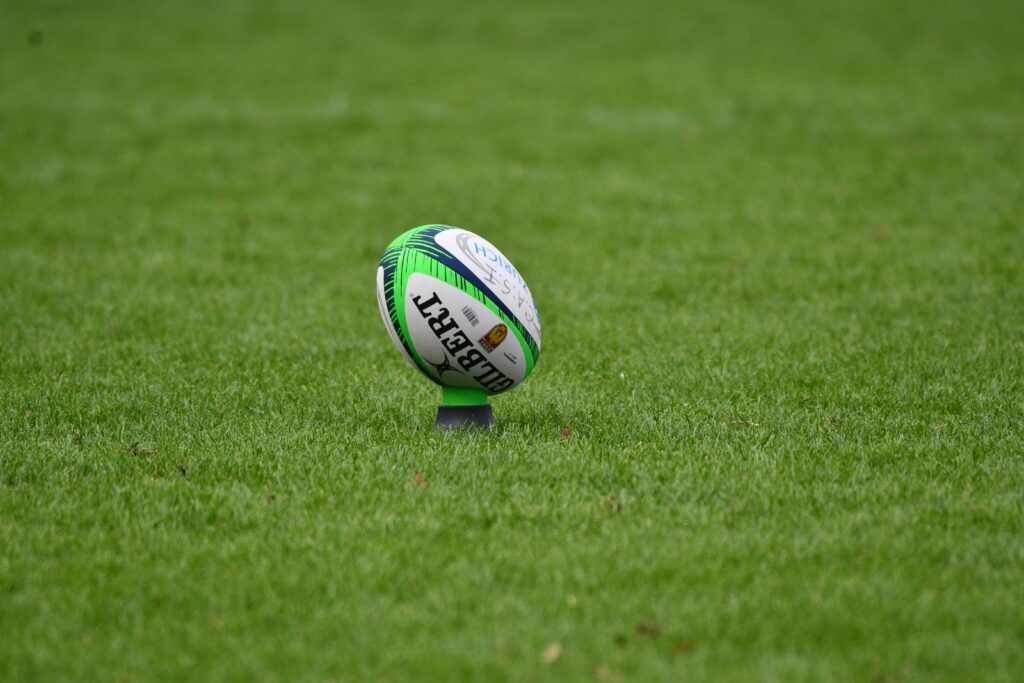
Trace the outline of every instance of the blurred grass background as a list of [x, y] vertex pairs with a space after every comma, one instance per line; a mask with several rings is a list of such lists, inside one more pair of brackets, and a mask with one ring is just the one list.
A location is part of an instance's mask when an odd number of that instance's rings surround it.
[[[80, 3], [15, 1], [0, 8], [0, 677], [11, 680], [965, 680], [1019, 680], [1024, 669], [1023, 507], [1024, 9], [1018, 2], [539, 3]], [[437, 390], [405, 365], [378, 321], [372, 275], [383, 247], [402, 230], [431, 221], [462, 226], [495, 241], [528, 279], [546, 323], [538, 374], [494, 405], [501, 427], [491, 435], [432, 435]]]

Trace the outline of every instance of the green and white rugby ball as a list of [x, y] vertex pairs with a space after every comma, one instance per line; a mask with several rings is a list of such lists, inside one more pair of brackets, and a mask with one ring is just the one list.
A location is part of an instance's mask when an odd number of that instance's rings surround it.
[[498, 394], [517, 386], [530, 375], [538, 359], [541, 342], [541, 323], [531, 292], [519, 272], [495, 246], [474, 233], [454, 227], [434, 224], [417, 227], [399, 236], [386, 249], [377, 271], [377, 295], [381, 314], [392, 341], [410, 363], [430, 379], [443, 386], [481, 389], [488, 394]]

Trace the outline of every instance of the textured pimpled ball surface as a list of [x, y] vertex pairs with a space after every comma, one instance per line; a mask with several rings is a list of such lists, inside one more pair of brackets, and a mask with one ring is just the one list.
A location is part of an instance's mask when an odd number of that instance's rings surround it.
[[537, 362], [541, 345], [540, 319], [529, 288], [515, 267], [495, 246], [470, 231], [443, 225], [424, 225], [402, 234], [387, 247], [377, 271], [377, 293], [381, 314], [393, 342], [411, 364], [441, 386], [479, 388], [493, 395], [511, 389], [527, 378]]

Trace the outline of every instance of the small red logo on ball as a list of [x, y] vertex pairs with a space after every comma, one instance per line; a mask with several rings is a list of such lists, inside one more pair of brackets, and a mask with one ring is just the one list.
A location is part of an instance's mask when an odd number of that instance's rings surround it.
[[492, 328], [487, 334], [480, 338], [479, 342], [487, 352], [492, 352], [496, 347], [500, 345], [507, 336], [508, 330], [505, 324], [499, 324]]

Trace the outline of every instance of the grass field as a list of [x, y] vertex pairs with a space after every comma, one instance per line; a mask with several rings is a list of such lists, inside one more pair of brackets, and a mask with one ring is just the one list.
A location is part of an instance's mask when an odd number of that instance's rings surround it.
[[[1024, 679], [1024, 6], [1019, 2], [408, 3], [81, 3], [8, 0], [0, 4], [0, 681], [295, 680], [382, 681], [1019, 681]], [[546, 326], [539, 369], [524, 386], [493, 401], [500, 425], [494, 433], [438, 435], [430, 430], [439, 395], [391, 346], [375, 306], [374, 270], [385, 245], [403, 230], [431, 221], [466, 227], [497, 243], [529, 280]]]

